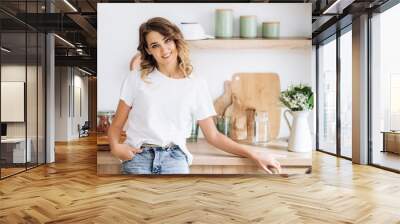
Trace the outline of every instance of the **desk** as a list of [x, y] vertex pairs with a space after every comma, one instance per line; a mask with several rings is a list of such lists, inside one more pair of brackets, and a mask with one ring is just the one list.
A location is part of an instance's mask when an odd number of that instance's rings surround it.
[[[31, 148], [32, 142], [30, 138], [26, 138], [28, 143], [25, 152], [25, 138], [7, 138], [5, 139], [1, 139], [1, 150], [2, 159], [6, 159], [6, 163], [20, 163], [31, 162]], [[27, 157], [27, 161], [25, 161], [26, 159]]]
[[383, 133], [383, 148], [382, 152], [390, 152], [398, 154], [400, 154], [400, 131], [384, 131], [380, 133]]

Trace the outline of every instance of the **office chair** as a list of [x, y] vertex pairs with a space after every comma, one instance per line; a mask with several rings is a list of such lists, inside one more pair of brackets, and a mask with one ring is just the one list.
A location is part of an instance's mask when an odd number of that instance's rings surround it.
[[89, 121], [85, 121], [85, 122], [81, 128], [79, 124], [78, 126], [79, 134], [79, 138], [83, 137], [87, 137], [89, 135], [89, 131], [90, 127]]

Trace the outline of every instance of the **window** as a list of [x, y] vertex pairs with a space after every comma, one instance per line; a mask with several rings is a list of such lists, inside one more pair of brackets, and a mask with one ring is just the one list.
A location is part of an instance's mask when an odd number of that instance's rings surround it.
[[319, 118], [318, 127], [318, 149], [324, 151], [332, 153], [336, 153], [336, 92], [336, 41], [335, 39], [325, 44], [319, 46], [318, 51], [318, 62], [319, 67], [318, 72], [318, 114]]
[[400, 18], [400, 5], [397, 5], [379, 14], [375, 14], [371, 20], [372, 48], [371, 99], [370, 98], [371, 109], [370, 114], [371, 122], [372, 152], [370, 156], [372, 164], [400, 171], [400, 103], [399, 99], [400, 93], [400, 65], [399, 61], [400, 43], [400, 34], [397, 29]]
[[341, 134], [340, 141], [341, 145], [340, 150], [340, 155], [345, 157], [352, 158], [352, 38], [351, 25], [348, 31], [341, 35], [340, 40], [340, 123], [340, 136]]

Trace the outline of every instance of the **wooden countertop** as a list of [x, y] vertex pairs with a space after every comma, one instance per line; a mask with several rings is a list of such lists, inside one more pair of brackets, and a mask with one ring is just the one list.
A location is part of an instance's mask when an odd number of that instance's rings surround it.
[[[194, 143], [187, 143], [188, 150], [193, 154], [193, 162], [191, 166], [191, 174], [257, 174], [262, 173], [255, 164], [253, 160], [228, 153], [225, 152], [207, 143], [205, 139], [200, 139]], [[311, 171], [312, 161], [312, 152], [306, 153], [297, 153], [287, 151], [287, 143], [278, 141], [269, 143], [262, 147], [259, 146], [249, 145], [244, 146], [261, 154], [265, 153], [274, 156], [286, 170], [285, 173], [303, 173]], [[113, 157], [109, 151], [107, 136], [99, 136], [97, 142], [99, 151], [97, 160], [98, 164], [98, 174], [116, 174], [120, 173], [120, 162], [117, 158]], [[294, 172], [292, 168], [296, 169]]]
[[[199, 139], [197, 143], [187, 143], [188, 150], [193, 154], [193, 165], [253, 165], [254, 161], [250, 159], [231, 154], [223, 151], [213, 146], [208, 143], [203, 139]], [[287, 151], [287, 143], [283, 142], [272, 142], [263, 147], [250, 145], [245, 144], [245, 146], [261, 154], [267, 154], [272, 155], [284, 166], [312, 166], [312, 153], [296, 153]]]
[[[109, 144], [108, 137], [106, 133], [97, 133], [97, 145], [100, 146], [108, 146]], [[126, 138], [126, 134], [124, 131], [121, 135], [120, 142], [123, 142]]]

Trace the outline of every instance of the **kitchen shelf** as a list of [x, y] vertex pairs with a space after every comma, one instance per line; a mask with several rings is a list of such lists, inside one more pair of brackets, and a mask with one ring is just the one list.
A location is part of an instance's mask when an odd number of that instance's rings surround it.
[[230, 39], [217, 39], [195, 40], [187, 41], [190, 47], [196, 49], [302, 49], [311, 48], [312, 44], [311, 39], [303, 38], [293, 38], [271, 39], [265, 39], [259, 38], [253, 39], [235, 38]]

